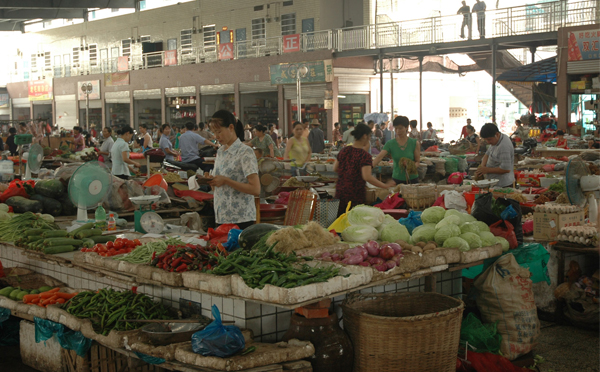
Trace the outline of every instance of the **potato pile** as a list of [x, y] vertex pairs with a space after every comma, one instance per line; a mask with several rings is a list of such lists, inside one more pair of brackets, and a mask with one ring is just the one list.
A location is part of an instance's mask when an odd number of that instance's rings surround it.
[[394, 242], [398, 244], [402, 247], [403, 252], [410, 251], [414, 253], [422, 253], [438, 248], [437, 244], [433, 241], [425, 242], [419, 242], [415, 244], [417, 245], [412, 245], [402, 240], [397, 240], [399, 241]]

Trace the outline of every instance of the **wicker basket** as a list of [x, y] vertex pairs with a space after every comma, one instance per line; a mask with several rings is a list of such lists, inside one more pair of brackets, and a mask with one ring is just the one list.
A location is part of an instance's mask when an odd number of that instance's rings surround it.
[[[468, 152], [475, 152], [477, 149], [478, 145], [470, 142], [466, 143], [467, 142], [463, 142], [453, 145], [449, 146], [449, 147], [448, 151], [453, 155], [463, 155], [467, 153]], [[468, 143], [469, 147], [466, 146]]]
[[455, 372], [456, 363], [464, 305], [462, 301], [449, 296], [433, 293], [406, 292], [402, 293], [359, 295], [351, 296], [343, 303], [344, 327], [348, 332], [354, 347], [354, 372], [390, 372], [394, 371], [413, 372]]
[[415, 210], [422, 210], [426, 208], [431, 207], [435, 202], [436, 198], [435, 185], [425, 184], [411, 184], [407, 185], [400, 185], [400, 192], [409, 207]]

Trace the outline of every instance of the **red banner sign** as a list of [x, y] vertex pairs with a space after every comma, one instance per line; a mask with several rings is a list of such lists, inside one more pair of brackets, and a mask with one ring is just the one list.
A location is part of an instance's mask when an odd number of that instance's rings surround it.
[[122, 57], [118, 57], [117, 66], [117, 70], [120, 71], [128, 71], [129, 69], [129, 57], [125, 56], [120, 56]]
[[568, 61], [594, 60], [600, 58], [600, 30], [588, 30], [590, 31], [569, 32], [568, 47]]
[[32, 101], [50, 100], [53, 99], [53, 91], [52, 80], [36, 80], [34, 81], [28, 81], [28, 92], [29, 100]]
[[283, 36], [283, 51], [284, 53], [293, 52], [299, 52], [300, 50], [300, 34], [293, 34], [291, 35], [287, 35]]
[[165, 51], [165, 52], [164, 59], [165, 57], [164, 65], [166, 66], [177, 65], [177, 51], [175, 50], [167, 50], [169, 51]]
[[224, 43], [219, 45], [219, 60], [229, 60], [234, 58], [233, 47], [233, 43]]
[[129, 85], [129, 81], [130, 77], [129, 72], [124, 72], [120, 73], [110, 73], [104, 74], [104, 85], [107, 86], [118, 86]]

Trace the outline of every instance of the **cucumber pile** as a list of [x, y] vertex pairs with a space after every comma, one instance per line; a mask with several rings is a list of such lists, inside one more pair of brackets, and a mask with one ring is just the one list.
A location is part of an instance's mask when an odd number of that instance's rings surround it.
[[17, 246], [32, 250], [40, 251], [46, 254], [55, 254], [69, 252], [73, 251], [82, 247], [90, 248], [99, 243], [104, 243], [115, 240], [117, 236], [111, 235], [102, 235], [102, 230], [94, 228], [95, 223], [87, 223], [69, 233], [64, 230], [30, 229], [25, 231], [22, 238], [18, 239], [15, 243]]
[[23, 289], [19, 287], [15, 288], [10, 286], [4, 288], [0, 290], [0, 296], [8, 297], [10, 299], [16, 301], [21, 301], [25, 295], [32, 294], [38, 294], [53, 289], [49, 286], [43, 286], [37, 289], [29, 290]]

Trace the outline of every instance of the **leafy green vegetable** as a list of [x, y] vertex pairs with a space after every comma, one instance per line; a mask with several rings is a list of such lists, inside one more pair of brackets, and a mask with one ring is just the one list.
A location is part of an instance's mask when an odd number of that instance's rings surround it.
[[505, 238], [501, 237], [496, 237], [497, 244], [498, 243], [502, 245], [502, 250], [503, 252], [507, 252], [510, 248], [510, 244], [509, 243]]
[[424, 224], [431, 223], [437, 224], [439, 222], [444, 218], [445, 214], [445, 209], [441, 207], [435, 206], [436, 207], [431, 207], [424, 210], [421, 216], [421, 219]]
[[469, 232], [478, 234], [480, 232], [480, 228], [479, 225], [473, 222], [468, 222], [461, 225], [460, 224], [461, 231], [462, 233], [466, 233]]
[[378, 227], [384, 222], [385, 216], [384, 212], [379, 208], [373, 207], [365, 205], [359, 205], [351, 209], [348, 213], [348, 222], [352, 225], [368, 225], [374, 227]]
[[436, 230], [448, 224], [453, 224], [458, 226], [461, 222], [461, 220], [459, 216], [455, 215], [449, 215], [440, 221], [436, 226]]
[[412, 240], [414, 245], [419, 242], [424, 242], [433, 241], [436, 231], [435, 227], [430, 224], [424, 225], [418, 227], [413, 230]]
[[479, 229], [480, 232], [487, 231], [489, 232], [490, 230], [489, 226], [485, 223], [480, 221], [476, 221], [472, 223], [475, 223]]
[[434, 239], [438, 246], [442, 246], [446, 239], [453, 237], [457, 237], [460, 236], [461, 232], [460, 228], [453, 224], [448, 224], [438, 229], [434, 236]]
[[566, 191], [566, 186], [564, 181], [560, 181], [560, 182], [552, 184], [547, 188], [551, 191], [562, 193]]
[[457, 248], [461, 251], [465, 252], [470, 250], [470, 248], [469, 244], [465, 240], [460, 237], [451, 237], [446, 240], [443, 245], [444, 248]]
[[377, 240], [379, 235], [377, 230], [373, 226], [365, 225], [353, 225], [346, 228], [342, 233], [342, 237], [344, 241], [365, 243], [370, 240]]
[[496, 237], [490, 232], [488, 231], [484, 231], [486, 232], [480, 232], [479, 236], [480, 236], [482, 242], [482, 246], [484, 247], [488, 247], [492, 246], [496, 244]]
[[470, 249], [473, 249], [482, 247], [482, 241], [480, 237], [480, 236], [475, 233], [471, 232], [466, 232], [460, 235], [460, 237], [466, 241], [469, 245]]
[[382, 230], [380, 236], [381, 241], [394, 242], [398, 240], [409, 241], [410, 237], [411, 237], [406, 227], [400, 223], [396, 222], [391, 224], [386, 225]]

